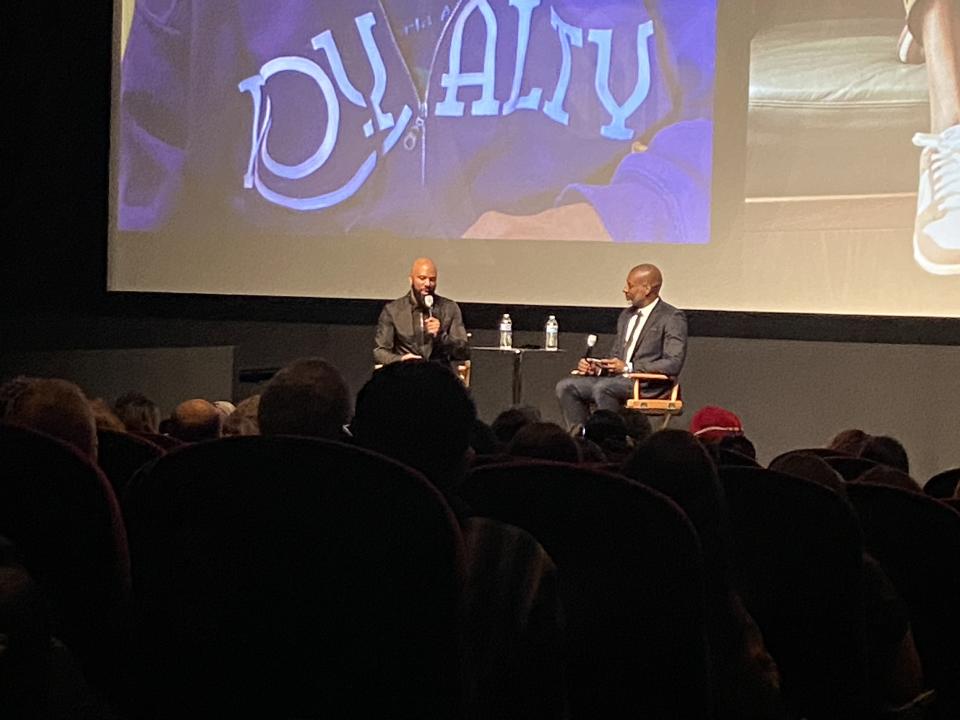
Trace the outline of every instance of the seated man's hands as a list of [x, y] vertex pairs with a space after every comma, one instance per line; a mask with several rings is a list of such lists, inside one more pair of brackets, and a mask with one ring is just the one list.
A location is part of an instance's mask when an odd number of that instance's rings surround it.
[[401, 356], [400, 361], [404, 362], [414, 360], [421, 360], [422, 358], [421, 356], [413, 353], [407, 353]]
[[581, 358], [578, 362], [576, 373], [583, 375], [616, 375], [624, 373], [627, 369], [627, 365], [624, 361], [617, 358], [612, 358], [593, 360], [589, 360], [585, 358]]
[[577, 373], [584, 375], [596, 375], [598, 369], [596, 365], [585, 358], [581, 358], [578, 362]]
[[424, 329], [427, 334], [436, 337], [439, 333], [441, 325], [440, 320], [434, 317], [429, 317], [424, 320]]
[[625, 362], [618, 358], [607, 358], [599, 361], [599, 366], [606, 372], [610, 374], [622, 374], [627, 370], [627, 366]]

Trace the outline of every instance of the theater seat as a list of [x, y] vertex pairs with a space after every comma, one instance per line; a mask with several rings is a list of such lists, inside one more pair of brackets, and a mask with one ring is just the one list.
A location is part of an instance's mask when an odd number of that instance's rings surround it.
[[734, 564], [739, 574], [739, 590], [748, 610], [759, 625], [768, 648], [781, 670], [784, 697], [803, 717], [846, 718], [861, 717], [866, 708], [867, 666], [865, 630], [862, 534], [851, 505], [828, 488], [809, 481], [762, 468], [722, 466], [720, 475], [729, 508], [734, 545]]
[[130, 434], [140, 437], [158, 446], [166, 451], [172, 450], [185, 444], [184, 442], [171, 436], [157, 433], [137, 432], [131, 432]]
[[847, 481], [853, 481], [865, 473], [877, 467], [878, 463], [867, 458], [848, 456], [835, 456], [823, 458], [827, 463]]
[[703, 567], [696, 533], [681, 510], [669, 499], [626, 478], [578, 466], [540, 461], [488, 465], [472, 469], [459, 493], [477, 514], [522, 528], [534, 536], [554, 560], [559, 571], [561, 600], [567, 619], [569, 695], [573, 718], [704, 718], [710, 716], [710, 691], [704, 622]]
[[0, 425], [0, 533], [16, 546], [24, 567], [38, 583], [50, 605], [54, 634], [75, 653], [88, 680], [111, 693], [121, 674], [120, 651], [130, 586], [129, 563], [125, 529], [113, 491], [105, 475], [74, 448], [46, 435], [7, 425]]
[[768, 465], [772, 465], [786, 456], [794, 454], [803, 454], [814, 455], [823, 459], [838, 457], [850, 457], [849, 453], [829, 448], [800, 448], [786, 451], [775, 457]]
[[98, 429], [98, 464], [109, 480], [117, 498], [121, 498], [128, 482], [139, 468], [166, 453], [164, 449], [146, 439], [124, 432]]
[[456, 522], [441, 495], [418, 473], [384, 457], [351, 446], [309, 438], [253, 436], [230, 438], [184, 447], [159, 459], [133, 479], [125, 498], [139, 621], [136, 646], [147, 707], [161, 717], [342, 717], [455, 718], [460, 711], [458, 613], [463, 573], [463, 545]]
[[960, 606], [960, 515], [936, 500], [918, 493], [887, 486], [864, 483], [850, 483], [847, 487], [848, 496], [856, 509], [864, 532], [866, 547], [881, 565], [908, 606], [916, 645], [922, 662], [926, 685], [937, 690], [937, 718], [960, 718], [960, 623], [956, 619]]
[[960, 467], [945, 470], [929, 478], [923, 486], [923, 493], [931, 497], [940, 498], [950, 498], [954, 496], [956, 488], [960, 482]]

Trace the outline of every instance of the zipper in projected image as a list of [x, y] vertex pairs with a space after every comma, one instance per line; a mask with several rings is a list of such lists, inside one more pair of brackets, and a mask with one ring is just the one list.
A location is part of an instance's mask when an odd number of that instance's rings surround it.
[[[621, 142], [634, 140], [635, 132], [626, 123], [641, 107], [651, 91], [651, 46], [655, 30], [651, 19], [636, 25], [637, 77], [632, 92], [623, 104], [617, 102], [610, 88], [610, 73], [613, 62], [613, 29], [585, 29], [566, 22], [552, 5], [549, 9], [553, 41], [558, 43], [560, 62], [550, 98], [544, 101], [545, 89], [536, 86], [521, 96], [535, 13], [547, 13], [540, 0], [511, 0], [497, 4], [500, 12], [516, 13], [516, 45], [508, 98], [501, 102], [495, 95], [498, 80], [496, 49], [501, 24], [489, 0], [463, 0], [446, 16], [430, 62], [428, 80], [421, 95], [380, 2], [380, 26], [373, 11], [354, 17], [354, 24], [363, 48], [365, 68], [353, 67], [355, 75], [372, 76], [373, 86], [366, 98], [351, 80], [340, 48], [330, 29], [311, 38], [311, 48], [325, 57], [330, 73], [312, 58], [292, 55], [279, 56], [264, 63], [258, 73], [239, 82], [238, 91], [249, 94], [252, 101], [250, 148], [242, 187], [255, 190], [268, 202], [297, 211], [317, 211], [337, 205], [354, 196], [370, 178], [379, 162], [400, 144], [408, 152], [420, 148], [420, 180], [424, 186], [427, 180], [427, 120], [431, 110], [434, 118], [505, 117], [519, 111], [541, 112], [546, 121], [570, 128], [571, 119], [565, 105], [572, 77], [574, 48], [584, 48], [584, 40], [596, 46], [594, 94], [609, 118], [595, 129], [600, 138]], [[268, 148], [275, 107], [267, 87], [268, 80], [282, 73], [293, 73], [309, 79], [319, 88], [326, 125], [321, 141], [304, 160], [293, 165], [277, 160]], [[348, 179], [335, 189], [307, 197], [293, 197], [270, 186], [263, 176], [262, 169], [286, 185], [307, 179], [322, 170], [336, 150], [343, 128], [341, 98], [357, 107], [371, 110], [372, 117], [363, 124], [363, 136], [368, 139], [385, 133]], [[410, 101], [388, 112], [383, 107], [390, 79], [377, 37], [387, 33], [395, 57], [399, 58], [411, 87]], [[464, 71], [464, 38], [470, 20], [472, 33], [484, 29], [481, 69]], [[429, 88], [445, 41], [450, 40], [446, 68], [439, 79], [444, 95], [431, 109]], [[479, 88], [480, 97], [469, 102], [459, 99], [464, 88]]]

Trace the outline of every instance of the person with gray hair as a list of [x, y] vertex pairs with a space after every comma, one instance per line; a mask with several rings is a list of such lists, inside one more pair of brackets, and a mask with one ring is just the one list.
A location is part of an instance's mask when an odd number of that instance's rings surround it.
[[71, 445], [96, 463], [98, 446], [95, 417], [89, 403], [82, 390], [75, 384], [62, 379], [34, 379], [26, 384], [10, 401], [3, 416], [3, 421], [47, 434]]
[[159, 432], [160, 410], [156, 403], [144, 395], [138, 392], [129, 392], [119, 397], [114, 404], [114, 410], [128, 431], [156, 434]]
[[350, 398], [348, 389], [342, 375], [336, 367], [322, 358], [303, 358], [295, 361], [278, 372], [267, 384], [260, 397], [257, 413], [260, 435], [295, 435], [334, 439], [343, 439], [342, 428], [349, 418], [350, 410]]

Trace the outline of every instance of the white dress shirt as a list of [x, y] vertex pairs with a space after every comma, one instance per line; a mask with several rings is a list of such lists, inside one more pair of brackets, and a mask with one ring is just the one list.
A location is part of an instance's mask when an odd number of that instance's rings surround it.
[[624, 360], [626, 364], [626, 368], [625, 372], [633, 372], [632, 357], [639, 339], [648, 317], [659, 301], [659, 296], [653, 302], [646, 306], [637, 309], [637, 311], [630, 319], [625, 336], [626, 342], [626, 350], [624, 354]]

